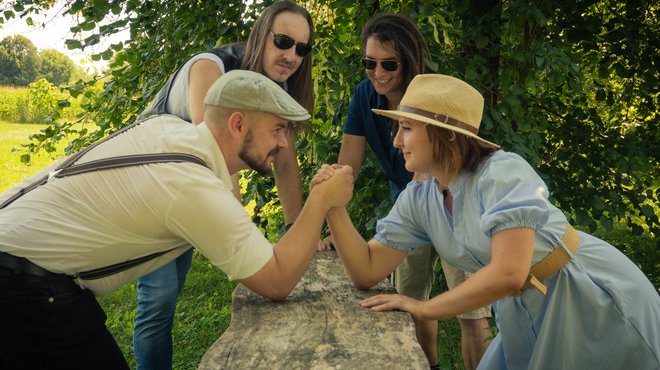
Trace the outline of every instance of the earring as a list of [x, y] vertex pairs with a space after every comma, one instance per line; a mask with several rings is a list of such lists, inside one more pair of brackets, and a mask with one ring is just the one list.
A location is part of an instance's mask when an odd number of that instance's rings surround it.
[[451, 142], [455, 140], [456, 136], [455, 132], [453, 131], [451, 131], [452, 137], [448, 140]]

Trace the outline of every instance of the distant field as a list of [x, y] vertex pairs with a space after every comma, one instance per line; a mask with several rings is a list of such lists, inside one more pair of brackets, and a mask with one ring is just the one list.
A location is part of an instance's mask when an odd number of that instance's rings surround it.
[[[46, 127], [46, 125], [36, 124], [20, 124], [16, 123], [0, 122], [0, 192], [2, 192], [29, 176], [44, 168], [55, 160], [55, 157], [42, 152], [37, 155], [31, 155], [31, 161], [27, 165], [21, 162], [21, 155], [27, 153], [21, 145], [29, 142], [29, 136], [38, 132]], [[61, 143], [58, 153], [62, 154], [66, 143]]]

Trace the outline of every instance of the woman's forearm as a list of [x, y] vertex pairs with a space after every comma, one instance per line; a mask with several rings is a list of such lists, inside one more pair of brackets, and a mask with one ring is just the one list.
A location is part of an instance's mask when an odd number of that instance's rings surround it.
[[359, 289], [368, 289], [383, 280], [404, 258], [407, 253], [387, 247], [374, 240], [366, 242], [354, 227], [347, 212], [344, 207], [336, 207], [329, 211], [326, 218], [333, 236], [336, 250], [355, 286]]

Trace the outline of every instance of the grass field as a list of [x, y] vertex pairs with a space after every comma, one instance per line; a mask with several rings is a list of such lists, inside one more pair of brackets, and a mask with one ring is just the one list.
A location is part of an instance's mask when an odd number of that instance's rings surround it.
[[[32, 124], [17, 124], [0, 122], [0, 161], [1, 165], [0, 172], [0, 191], [4, 191], [16, 184], [20, 181], [44, 168], [54, 160], [54, 157], [46, 154], [40, 154], [31, 156], [31, 162], [27, 164], [21, 162], [21, 155], [26, 154], [22, 149], [21, 144], [29, 142], [28, 136], [38, 132], [45, 126]], [[63, 144], [60, 153], [63, 153]]]

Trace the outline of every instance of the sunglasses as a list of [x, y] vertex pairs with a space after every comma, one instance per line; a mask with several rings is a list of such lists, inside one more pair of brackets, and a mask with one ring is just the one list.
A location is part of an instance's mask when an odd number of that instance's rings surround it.
[[365, 69], [370, 70], [374, 70], [379, 62], [381, 66], [384, 70], [391, 72], [396, 71], [401, 63], [394, 60], [384, 60], [378, 61], [373, 59], [367, 58], [363, 58], [362, 61]]
[[287, 50], [295, 45], [295, 52], [299, 57], [304, 57], [311, 52], [312, 46], [306, 43], [298, 42], [286, 35], [282, 34], [275, 34], [271, 31], [269, 31], [271, 36], [273, 37], [273, 43], [276, 48], [283, 50]]

